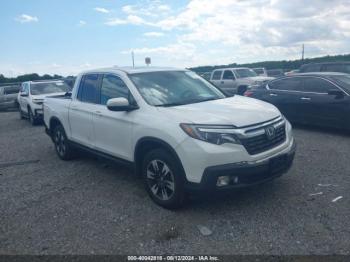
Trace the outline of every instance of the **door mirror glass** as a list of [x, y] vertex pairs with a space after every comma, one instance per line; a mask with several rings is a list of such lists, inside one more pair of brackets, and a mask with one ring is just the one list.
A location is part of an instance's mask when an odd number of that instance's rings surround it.
[[333, 89], [335, 90], [330, 90], [328, 91], [328, 95], [330, 95], [335, 96], [339, 98], [344, 96], [344, 94], [341, 90]]
[[118, 98], [113, 98], [108, 100], [107, 103], [107, 108], [112, 111], [130, 111], [138, 108], [136, 107], [138, 106], [130, 105], [129, 101], [126, 98], [120, 97]]

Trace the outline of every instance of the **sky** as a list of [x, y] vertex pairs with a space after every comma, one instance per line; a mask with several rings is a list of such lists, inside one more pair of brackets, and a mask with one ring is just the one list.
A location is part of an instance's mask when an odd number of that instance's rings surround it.
[[301, 55], [301, 47], [304, 42], [306, 57], [350, 53], [350, 0], [218, 0], [175, 0], [171, 1], [149, 0], [122, 1], [118, 0], [87, 0], [83, 1], [67, 0], [0, 0], [0, 74], [11, 77], [26, 73], [73, 75], [87, 69], [112, 66], [132, 66], [131, 51], [134, 51], [136, 66], [143, 66], [145, 57], [151, 57], [153, 66], [189, 67], [193, 66], [280, 60], [299, 59]]

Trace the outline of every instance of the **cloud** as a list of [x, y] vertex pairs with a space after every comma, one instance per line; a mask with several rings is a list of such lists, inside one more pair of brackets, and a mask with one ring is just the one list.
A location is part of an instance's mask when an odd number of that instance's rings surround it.
[[111, 26], [115, 26], [128, 24], [137, 25], [151, 25], [151, 23], [147, 22], [142, 18], [138, 16], [134, 15], [129, 15], [124, 19], [116, 18], [112, 18], [105, 22], [105, 25]]
[[[235, 62], [240, 63], [276, 59], [299, 59], [301, 50], [301, 44], [305, 44], [306, 55], [315, 56], [348, 53], [350, 44], [350, 7], [347, 0], [311, 0], [306, 3], [302, 0], [287, 1], [283, 0], [223, 0], [219, 1], [205, 0], [191, 0], [183, 8], [173, 9], [169, 6], [163, 7], [161, 1], [152, 1], [151, 8], [144, 5], [126, 5], [121, 9], [126, 15], [136, 15], [139, 19], [138, 23], [132, 23], [130, 19], [122, 19], [116, 22], [125, 24], [144, 25], [166, 31], [173, 37], [173, 44], [155, 47], [138, 47], [134, 51], [140, 54], [157, 56], [160, 54], [167, 55], [162, 59], [174, 65], [174, 61], [167, 58], [174, 57], [178, 61], [182, 59], [191, 65], [199, 65], [205, 63], [211, 64], [215, 62], [230, 63]], [[159, 32], [148, 32], [143, 35], [149, 37], [156, 37]], [[166, 15], [159, 11], [164, 8]]]
[[100, 7], [97, 7], [93, 9], [98, 12], [107, 14], [110, 13], [110, 10]]
[[164, 33], [160, 32], [147, 32], [143, 34], [144, 36], [149, 37], [160, 37], [164, 35]]
[[88, 23], [86, 21], [82, 20], [80, 20], [78, 24], [79, 27], [82, 27], [86, 25]]
[[167, 5], [163, 4], [162, 4], [158, 1], [145, 1], [147, 2], [142, 2], [138, 4], [134, 5], [126, 5], [122, 7], [122, 11], [127, 14], [130, 15], [134, 15], [152, 17], [157, 17], [168, 14], [171, 11], [171, 7]]
[[37, 21], [39, 21], [38, 17], [34, 16], [32, 16], [25, 14], [23, 14], [15, 18], [15, 20], [21, 23], [39, 22]]

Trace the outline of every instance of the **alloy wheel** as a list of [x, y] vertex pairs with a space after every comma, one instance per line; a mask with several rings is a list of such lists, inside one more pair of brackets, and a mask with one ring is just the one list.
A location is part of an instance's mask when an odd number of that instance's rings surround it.
[[175, 189], [175, 182], [173, 173], [165, 162], [161, 160], [152, 160], [147, 166], [147, 183], [153, 195], [159, 199], [165, 201], [170, 199], [174, 195]]
[[65, 139], [65, 138], [61, 130], [57, 130], [55, 134], [54, 141], [55, 139], [55, 146], [57, 151], [60, 156], [64, 156], [66, 150]]

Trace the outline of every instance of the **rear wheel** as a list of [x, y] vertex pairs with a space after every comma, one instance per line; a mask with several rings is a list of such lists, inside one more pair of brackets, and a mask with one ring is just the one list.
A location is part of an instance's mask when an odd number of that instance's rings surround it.
[[180, 164], [173, 156], [163, 149], [156, 149], [147, 154], [144, 159], [142, 169], [142, 174], [145, 186], [148, 193], [154, 202], [161, 206], [170, 209], [180, 208], [183, 205], [185, 197], [184, 180], [184, 175]]
[[56, 152], [59, 157], [63, 160], [71, 160], [74, 156], [74, 152], [73, 148], [69, 145], [69, 142], [65, 133], [64, 129], [61, 125], [57, 125], [59, 126], [56, 126], [53, 132], [53, 140], [55, 147]]

